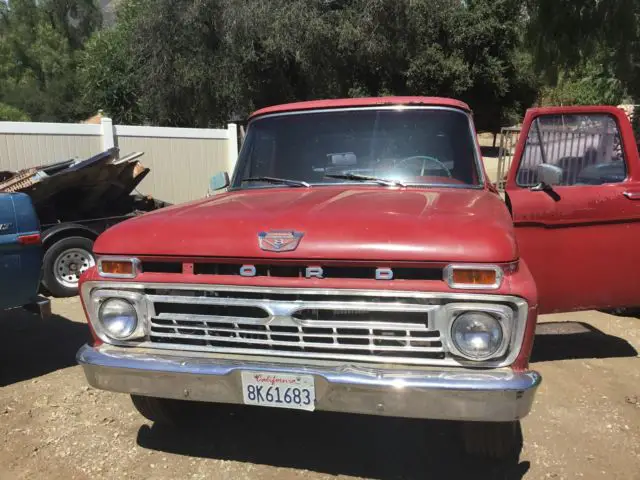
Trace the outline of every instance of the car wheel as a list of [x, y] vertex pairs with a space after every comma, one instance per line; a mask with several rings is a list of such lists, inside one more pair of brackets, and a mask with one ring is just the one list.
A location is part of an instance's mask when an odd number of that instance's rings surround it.
[[93, 240], [83, 237], [67, 237], [56, 242], [47, 249], [43, 259], [43, 270], [42, 285], [55, 297], [70, 297], [78, 294], [78, 282], [82, 273], [96, 264], [92, 251], [93, 245]]
[[522, 449], [523, 443], [521, 427], [519, 420], [512, 422], [463, 422], [461, 426], [462, 439], [465, 452], [469, 455], [482, 458], [489, 460], [503, 460], [511, 458], [518, 458]]
[[186, 426], [194, 423], [196, 416], [194, 402], [137, 395], [131, 395], [132, 402], [137, 411], [147, 419], [155, 423], [161, 424], [174, 427]]

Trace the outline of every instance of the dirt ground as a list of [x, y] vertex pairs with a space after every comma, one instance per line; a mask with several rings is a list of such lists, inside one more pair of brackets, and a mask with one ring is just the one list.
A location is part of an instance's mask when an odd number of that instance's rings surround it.
[[311, 414], [268, 409], [204, 409], [202, 427], [187, 432], [171, 431], [153, 426], [135, 412], [128, 396], [88, 388], [80, 368], [74, 362], [75, 351], [87, 340], [87, 328], [77, 298], [53, 301], [54, 316], [45, 322], [21, 310], [0, 313], [0, 479], [114, 479], [125, 478], [290, 479], [353, 478], [396, 479], [466, 478], [545, 479], [640, 479], [640, 319], [589, 312], [542, 317], [538, 330], [532, 366], [544, 375], [532, 414], [523, 421], [524, 449], [518, 462], [501, 465], [483, 465], [462, 456], [457, 447], [454, 427], [448, 423], [324, 413]]

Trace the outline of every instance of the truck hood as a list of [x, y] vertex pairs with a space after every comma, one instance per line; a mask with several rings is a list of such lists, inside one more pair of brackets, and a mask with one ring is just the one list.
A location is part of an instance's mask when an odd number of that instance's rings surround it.
[[[431, 189], [403, 189], [367, 186], [347, 187], [328, 186], [307, 188], [273, 188], [232, 191], [206, 199], [162, 209], [116, 225], [100, 236], [95, 245], [97, 254], [161, 256], [386, 261], [483, 262], [509, 262], [517, 259], [518, 255], [511, 217], [505, 205], [498, 196], [486, 190], [449, 188]], [[270, 252], [259, 249], [258, 233], [278, 230], [302, 232], [303, 236], [297, 248], [288, 252]]]

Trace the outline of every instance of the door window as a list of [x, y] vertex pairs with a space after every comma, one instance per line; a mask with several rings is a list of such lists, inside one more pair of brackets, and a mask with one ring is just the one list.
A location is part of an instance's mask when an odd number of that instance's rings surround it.
[[563, 172], [561, 184], [565, 186], [580, 185], [597, 185], [623, 182], [626, 177], [626, 167], [619, 128], [614, 118], [607, 114], [559, 114], [538, 116], [533, 122], [529, 131], [517, 175], [517, 185], [528, 187], [538, 184], [537, 166], [542, 163], [552, 164], [561, 168]]

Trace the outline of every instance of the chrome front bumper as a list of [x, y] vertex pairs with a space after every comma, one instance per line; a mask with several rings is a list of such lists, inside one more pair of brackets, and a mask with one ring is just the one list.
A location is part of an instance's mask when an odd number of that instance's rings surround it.
[[315, 382], [317, 410], [429, 419], [482, 421], [512, 421], [522, 418], [529, 413], [541, 376], [535, 371], [515, 373], [509, 369], [475, 370], [458, 368], [438, 369], [377, 368], [373, 365], [303, 366], [270, 362], [241, 361], [202, 355], [195, 357], [167, 352], [153, 352], [104, 345], [97, 348], [86, 345], [78, 351], [77, 360], [82, 366], [88, 381], [94, 387], [107, 390], [157, 397], [239, 404], [243, 403], [241, 388], [241, 371], [246, 370], [270, 373], [288, 373], [313, 375]]

